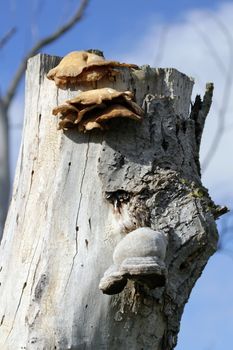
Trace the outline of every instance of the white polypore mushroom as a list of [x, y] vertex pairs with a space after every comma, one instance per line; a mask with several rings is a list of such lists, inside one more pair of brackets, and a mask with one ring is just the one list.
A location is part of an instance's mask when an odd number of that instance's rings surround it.
[[113, 260], [115, 265], [119, 266], [127, 259], [136, 258], [140, 258], [153, 257], [153, 260], [157, 261], [161, 264], [164, 264], [165, 255], [166, 255], [167, 240], [164, 234], [158, 231], [155, 231], [148, 227], [141, 227], [129, 233], [119, 242], [114, 251], [113, 256]]
[[124, 288], [128, 279], [131, 279], [146, 285], [150, 288], [161, 287], [165, 285], [167, 270], [164, 262], [166, 253], [167, 244], [167, 240], [165, 235], [159, 231], [155, 231], [148, 227], [143, 227], [135, 230], [126, 235], [118, 244], [115, 249], [113, 255], [113, 260], [114, 264], [106, 271], [103, 278], [101, 279], [99, 287], [105, 294], [115, 294], [121, 292]]

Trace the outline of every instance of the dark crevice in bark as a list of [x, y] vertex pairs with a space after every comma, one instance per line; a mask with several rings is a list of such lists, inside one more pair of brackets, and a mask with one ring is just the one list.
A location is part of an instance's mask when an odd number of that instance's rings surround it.
[[9, 337], [13, 329], [15, 322], [18, 311], [19, 310], [23, 295], [25, 289], [27, 285], [27, 283], [26, 281], [23, 285], [20, 296], [19, 300], [14, 316], [10, 330], [7, 336], [6, 340], [6, 342]]
[[78, 207], [77, 212], [75, 230], [75, 253], [73, 257], [71, 266], [64, 291], [64, 295], [69, 284], [70, 278], [72, 274], [75, 262], [75, 260], [78, 254], [78, 235], [79, 229], [78, 224], [79, 216], [81, 205], [83, 193], [82, 191], [83, 183], [85, 177], [87, 164], [88, 160], [88, 156], [89, 148], [90, 138], [89, 136], [86, 150], [86, 154], [84, 167], [82, 176], [80, 184], [80, 195]]

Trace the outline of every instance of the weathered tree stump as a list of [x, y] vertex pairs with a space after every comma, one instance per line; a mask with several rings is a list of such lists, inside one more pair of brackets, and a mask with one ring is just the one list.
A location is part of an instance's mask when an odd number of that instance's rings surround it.
[[[217, 235], [215, 219], [222, 212], [213, 203], [200, 182], [199, 147], [204, 123], [211, 103], [212, 85], [208, 85], [203, 102], [198, 96], [190, 112], [190, 103], [193, 80], [174, 69], [152, 69], [148, 65], [132, 72], [128, 69], [122, 69], [122, 75], [107, 85], [118, 90], [130, 90], [135, 92], [137, 101], [147, 112], [142, 124], [129, 120], [114, 121], [110, 130], [81, 134], [74, 130], [63, 132], [57, 130], [57, 118], [51, 115], [52, 108], [76, 95], [78, 91], [60, 90], [44, 75], [59, 62], [59, 58], [45, 55], [38, 55], [29, 61], [27, 70], [25, 120], [21, 150], [16, 174], [13, 194], [0, 251], [0, 346], [1, 350], [24, 349], [70, 349], [74, 350], [91, 349], [145, 349], [166, 350], [173, 349], [176, 343], [183, 309], [193, 287], [209, 258], [216, 251]], [[97, 288], [105, 271], [111, 266], [113, 250], [125, 235], [134, 229], [145, 226], [161, 232], [166, 236], [168, 243], [166, 256], [167, 276], [166, 286], [150, 289], [145, 285], [129, 280], [124, 290], [112, 296], [105, 295]], [[121, 203], [121, 212], [114, 211], [113, 199], [123, 194], [125, 199]], [[106, 86], [105, 81], [97, 86]]]

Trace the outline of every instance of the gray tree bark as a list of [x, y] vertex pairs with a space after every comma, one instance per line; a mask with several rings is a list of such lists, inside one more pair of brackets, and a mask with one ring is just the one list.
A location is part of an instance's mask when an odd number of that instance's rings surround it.
[[[201, 185], [199, 159], [199, 145], [204, 124], [211, 102], [212, 86], [208, 85], [203, 102], [199, 96], [190, 112], [190, 103], [193, 80], [174, 69], [155, 69], [145, 66], [137, 71], [122, 70], [122, 75], [107, 85], [118, 90], [130, 90], [135, 92], [137, 103], [145, 107], [146, 115], [142, 124], [130, 120], [116, 121], [110, 130], [79, 134], [74, 129], [64, 133], [57, 130], [57, 120], [51, 113], [52, 108], [75, 96], [78, 92], [58, 90], [44, 75], [59, 62], [59, 58], [40, 54], [29, 60], [27, 71], [25, 121], [20, 155], [15, 180], [12, 200], [0, 249], [0, 346], [1, 350], [24, 349], [70, 349], [74, 350], [91, 349], [142, 349], [171, 350], [176, 345], [183, 308], [197, 279], [211, 255], [216, 250], [217, 236], [215, 217], [221, 214], [221, 210], [213, 204], [206, 189]], [[143, 225], [164, 233], [168, 240], [166, 264], [168, 270], [167, 281], [164, 287], [151, 289], [130, 280], [122, 293], [111, 296], [105, 295], [97, 287], [105, 271], [112, 263], [112, 256], [114, 248], [127, 232]], [[124, 215], [115, 212], [110, 198], [124, 192], [127, 199], [122, 205], [122, 212], [127, 213], [127, 226]], [[96, 87], [107, 86], [104, 81]]]
[[8, 208], [10, 192], [10, 178], [9, 155], [9, 146], [8, 148], [9, 138], [8, 118], [7, 112], [2, 103], [0, 103], [0, 185], [1, 183], [0, 190], [0, 242], [2, 236], [3, 230]]

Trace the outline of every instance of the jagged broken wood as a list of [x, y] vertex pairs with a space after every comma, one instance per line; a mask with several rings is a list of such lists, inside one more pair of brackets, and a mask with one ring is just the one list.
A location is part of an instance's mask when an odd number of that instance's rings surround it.
[[[27, 71], [25, 118], [23, 137], [11, 204], [0, 249], [0, 346], [1, 350], [24, 349], [75, 349], [79, 350], [96, 349], [144, 349], [169, 350], [175, 347], [183, 308], [197, 279], [200, 275], [209, 257], [216, 249], [217, 233], [214, 219], [223, 212], [213, 203], [201, 183], [198, 155], [200, 139], [212, 94], [212, 85], [208, 86], [204, 100], [197, 102], [190, 113], [190, 103], [193, 80], [174, 69], [153, 69], [147, 66], [133, 72], [125, 69], [113, 82], [99, 81], [96, 87], [109, 87], [122, 91], [130, 90], [135, 93], [137, 102], [147, 112], [142, 124], [131, 120], [114, 120], [112, 129], [106, 131], [96, 130], [83, 135], [72, 129], [64, 133], [57, 130], [58, 119], [52, 115], [52, 108], [77, 95], [77, 91], [60, 91], [45, 75], [61, 59], [45, 55], [39, 55], [29, 60]], [[165, 287], [151, 289], [130, 279], [122, 293], [111, 296], [105, 295], [97, 288], [104, 273], [113, 263], [113, 251], [126, 234], [139, 227], [149, 227], [166, 235], [168, 243], [166, 256], [167, 280]]]

